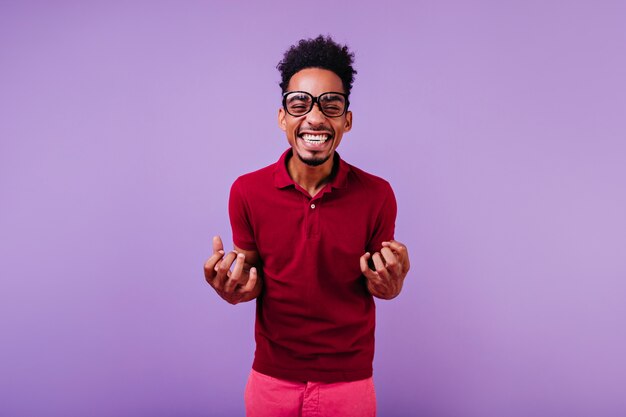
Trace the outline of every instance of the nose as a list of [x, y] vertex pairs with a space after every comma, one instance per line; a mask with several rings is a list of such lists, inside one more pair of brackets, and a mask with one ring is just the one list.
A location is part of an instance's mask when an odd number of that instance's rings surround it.
[[323, 124], [326, 120], [326, 116], [322, 113], [318, 103], [314, 103], [313, 107], [309, 113], [307, 113], [306, 118], [307, 122], [312, 125], [318, 125]]

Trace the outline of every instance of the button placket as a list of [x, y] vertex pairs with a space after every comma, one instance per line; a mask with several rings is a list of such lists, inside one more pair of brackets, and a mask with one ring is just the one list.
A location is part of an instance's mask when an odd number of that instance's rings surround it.
[[319, 220], [320, 201], [319, 196], [318, 198], [309, 200], [307, 203], [305, 218], [306, 218], [307, 236], [309, 238], [318, 236], [320, 228], [319, 225], [320, 218]]

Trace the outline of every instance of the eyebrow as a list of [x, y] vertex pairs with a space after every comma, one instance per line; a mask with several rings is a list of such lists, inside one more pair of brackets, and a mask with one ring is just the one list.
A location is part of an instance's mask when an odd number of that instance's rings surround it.
[[326, 93], [321, 97], [326, 101], [334, 101], [343, 100], [344, 98], [342, 95], [334, 93]]
[[303, 93], [297, 93], [299, 94], [294, 94], [290, 96], [289, 97], [288, 102], [291, 102], [295, 100], [301, 100], [305, 99], [306, 100], [310, 100], [311, 98], [311, 97]]

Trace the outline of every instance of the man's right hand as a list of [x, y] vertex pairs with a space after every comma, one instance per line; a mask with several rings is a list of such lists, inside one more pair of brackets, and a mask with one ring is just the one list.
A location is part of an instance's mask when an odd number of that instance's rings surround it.
[[232, 304], [249, 301], [256, 298], [261, 293], [262, 282], [256, 267], [251, 265], [259, 263], [259, 255], [255, 252], [241, 250], [237, 248], [225, 255], [221, 239], [218, 235], [213, 238], [213, 253], [204, 264], [204, 272], [206, 281], [211, 285], [221, 298]]

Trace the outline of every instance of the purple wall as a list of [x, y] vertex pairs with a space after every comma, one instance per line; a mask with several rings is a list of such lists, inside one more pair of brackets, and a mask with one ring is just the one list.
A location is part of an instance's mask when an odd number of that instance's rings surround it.
[[272, 163], [288, 145], [275, 121], [279, 102], [277, 63], [285, 49], [299, 38], [328, 33], [355, 49], [358, 73], [353, 95], [354, 127], [339, 148], [345, 160], [390, 180], [400, 203], [396, 237], [410, 246], [413, 268], [400, 298], [379, 304], [375, 372], [380, 416], [476, 417], [626, 416], [626, 215], [626, 39], [624, 2], [483, 1], [474, 2], [386, 2], [380, 6], [350, 5], [346, 2], [154, 2], [0, 2], [0, 416], [52, 416], [243, 416], [242, 393], [253, 355], [253, 304], [231, 307], [220, 300], [203, 280], [202, 269], [214, 233], [231, 243], [226, 206], [229, 186], [238, 175]]

